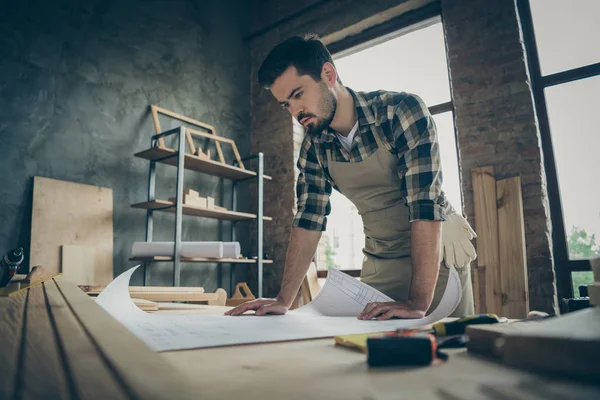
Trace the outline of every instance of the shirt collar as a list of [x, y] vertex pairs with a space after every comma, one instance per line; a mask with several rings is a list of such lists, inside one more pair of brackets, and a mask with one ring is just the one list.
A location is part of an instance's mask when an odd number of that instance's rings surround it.
[[[359, 131], [361, 134], [369, 130], [370, 130], [370, 125], [374, 124], [376, 121], [371, 109], [369, 102], [367, 100], [360, 92], [357, 92], [347, 87], [346, 88], [352, 96], [357, 114], [359, 126]], [[334, 141], [336, 137], [335, 131], [329, 127], [325, 129], [318, 135], [313, 136], [313, 139], [318, 142], [325, 143]], [[359, 142], [360, 138], [358, 138]]]

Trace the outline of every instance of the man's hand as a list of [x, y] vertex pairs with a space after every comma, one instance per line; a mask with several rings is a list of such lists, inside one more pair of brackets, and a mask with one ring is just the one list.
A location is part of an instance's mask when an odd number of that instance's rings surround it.
[[358, 317], [359, 320], [370, 320], [374, 318], [378, 320], [387, 320], [391, 318], [416, 319], [423, 318], [427, 310], [423, 310], [418, 307], [411, 301], [406, 301], [404, 302], [376, 302], [368, 304]]
[[242, 304], [224, 313], [228, 315], [236, 316], [240, 315], [249, 310], [256, 310], [254, 315], [261, 316], [268, 314], [275, 314], [282, 315], [286, 313], [288, 309], [284, 302], [278, 299], [262, 299], [256, 299]]

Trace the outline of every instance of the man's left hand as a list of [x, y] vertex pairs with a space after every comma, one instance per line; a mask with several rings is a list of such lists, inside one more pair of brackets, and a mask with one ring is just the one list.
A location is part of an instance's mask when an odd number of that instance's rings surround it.
[[376, 302], [368, 304], [358, 317], [359, 320], [370, 320], [374, 318], [378, 320], [387, 320], [391, 318], [416, 319], [423, 318], [427, 310], [423, 310], [418, 307], [411, 301], [406, 301], [404, 302]]

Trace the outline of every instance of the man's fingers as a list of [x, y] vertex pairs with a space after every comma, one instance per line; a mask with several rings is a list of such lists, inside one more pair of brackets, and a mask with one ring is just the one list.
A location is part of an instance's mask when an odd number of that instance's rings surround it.
[[367, 314], [380, 304], [381, 303], [368, 303], [367, 305], [359, 315], [359, 318]]
[[237, 316], [240, 315], [249, 310], [255, 310], [265, 304], [265, 301], [259, 300], [256, 300], [245, 303], [244, 303], [230, 310], [225, 313], [227, 315]]
[[276, 303], [272, 303], [274, 304], [269, 304], [261, 306], [261, 307], [256, 310], [255, 315], [259, 316], [263, 316], [267, 314], [285, 314], [287, 310], [286, 307]]
[[364, 314], [360, 319], [367, 320], [369, 320], [381, 314], [390, 309], [393, 305], [392, 304], [388, 304], [382, 303], [384, 304], [379, 304], [370, 311], [369, 312]]

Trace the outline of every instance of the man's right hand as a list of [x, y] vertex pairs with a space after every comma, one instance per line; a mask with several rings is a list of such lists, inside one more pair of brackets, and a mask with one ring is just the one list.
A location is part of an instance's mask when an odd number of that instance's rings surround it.
[[256, 299], [242, 304], [226, 312], [225, 311], [225, 315], [237, 316], [242, 314], [247, 311], [251, 310], [255, 310], [255, 315], [259, 316], [263, 316], [267, 314], [271, 314], [282, 315], [286, 313], [288, 309], [284, 302], [278, 299], [262, 299]]

